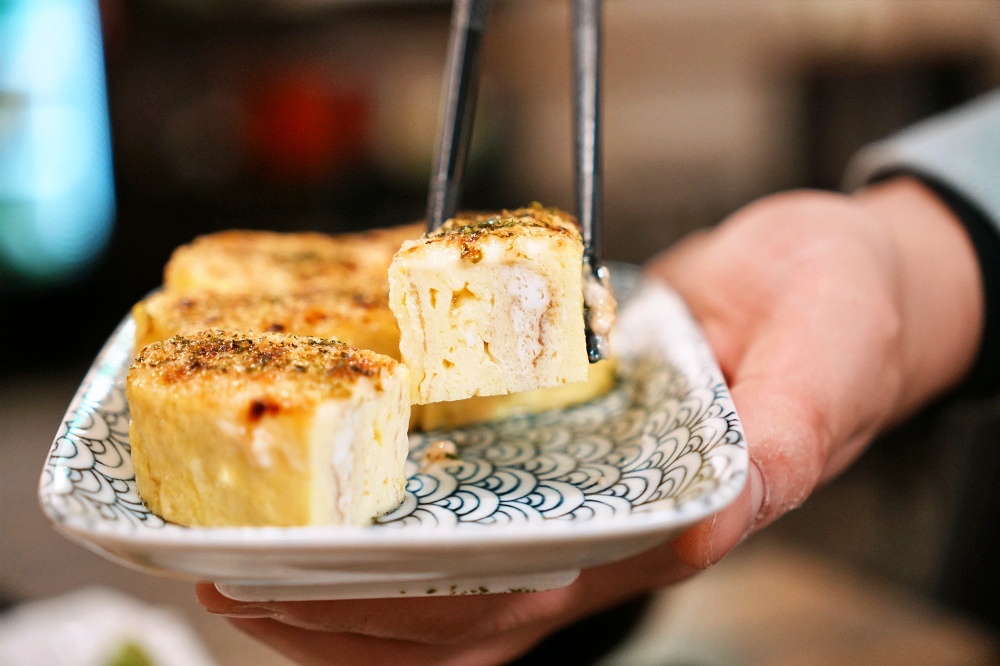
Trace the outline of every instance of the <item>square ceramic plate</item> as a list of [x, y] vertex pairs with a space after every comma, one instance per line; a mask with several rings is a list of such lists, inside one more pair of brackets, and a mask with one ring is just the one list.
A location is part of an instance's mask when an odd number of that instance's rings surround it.
[[[610, 264], [621, 312], [613, 344], [620, 363], [616, 385], [606, 396], [576, 407], [443, 432], [412, 434], [406, 498], [402, 506], [370, 527], [232, 528], [190, 528], [168, 523], [147, 510], [137, 492], [131, 463], [124, 381], [131, 359], [134, 322], [127, 316], [101, 350], [70, 405], [45, 462], [39, 486], [40, 504], [55, 528], [66, 537], [114, 561], [145, 572], [193, 580], [211, 580], [228, 596], [245, 600], [348, 598], [461, 594], [549, 589], [572, 583], [580, 570], [640, 553], [674, 536], [679, 530], [722, 509], [736, 498], [746, 479], [748, 461], [743, 432], [721, 372], [698, 327], [680, 298], [664, 284], [643, 282], [634, 265]], [[426, 448], [445, 437], [459, 446], [459, 459], [429, 463]]]

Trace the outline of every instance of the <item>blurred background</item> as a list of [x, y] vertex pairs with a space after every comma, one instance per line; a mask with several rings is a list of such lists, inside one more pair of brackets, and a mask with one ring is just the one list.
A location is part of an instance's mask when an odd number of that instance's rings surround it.
[[[424, 215], [451, 2], [406, 0], [0, 0], [0, 336], [6, 350], [0, 365], [0, 516], [0, 593], [10, 608], [97, 584], [179, 612], [219, 664], [284, 663], [197, 609], [190, 585], [130, 572], [62, 539], [48, 527], [34, 498], [39, 472], [62, 414], [99, 347], [135, 301], [157, 286], [170, 251], [200, 234], [228, 228], [346, 231], [415, 221]], [[693, 229], [710, 225], [756, 197], [790, 187], [838, 188], [845, 163], [858, 147], [928, 115], [946, 110], [1000, 84], [1000, 2], [985, 0], [605, 0], [604, 49], [605, 252], [608, 258], [639, 263]], [[670, 593], [621, 663], [997, 663], [997, 589], [973, 575], [997, 539], [975, 518], [998, 501], [996, 491], [967, 481], [981, 455], [996, 461], [1000, 413], [994, 400], [942, 404], [889, 435], [852, 470], [708, 574]], [[489, 209], [539, 202], [572, 208], [569, 18], [567, 0], [497, 0], [485, 44], [483, 80], [463, 207]]]

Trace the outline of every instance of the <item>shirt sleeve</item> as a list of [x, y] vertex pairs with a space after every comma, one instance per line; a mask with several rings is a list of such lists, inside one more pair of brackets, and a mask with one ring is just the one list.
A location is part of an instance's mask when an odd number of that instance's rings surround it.
[[862, 149], [853, 158], [846, 169], [843, 186], [848, 192], [894, 175], [906, 174], [918, 177], [950, 207], [965, 226], [973, 243], [979, 261], [985, 292], [984, 328], [978, 358], [964, 389], [974, 395], [1000, 394], [1000, 90], [995, 90], [951, 111], [932, 117]]
[[1000, 231], [1000, 88], [949, 112], [927, 119], [883, 140], [862, 149], [849, 163], [844, 180], [845, 189], [851, 191], [884, 177], [887, 173], [903, 171], [926, 177], [959, 193], [987, 216]]

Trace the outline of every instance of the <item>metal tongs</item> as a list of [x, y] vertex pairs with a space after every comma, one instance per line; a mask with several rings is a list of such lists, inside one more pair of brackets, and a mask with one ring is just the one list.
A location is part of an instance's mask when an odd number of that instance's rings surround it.
[[[603, 211], [600, 95], [601, 0], [572, 0], [572, 26], [574, 119], [575, 213], [581, 226], [584, 249], [583, 260], [585, 324], [588, 357], [591, 363], [611, 357], [608, 335], [594, 330], [596, 292], [610, 290], [608, 271], [601, 261], [601, 232]], [[492, 0], [454, 0], [443, 87], [438, 146], [430, 182], [426, 219], [428, 231], [433, 231], [456, 214], [472, 133], [478, 89], [482, 42]], [[596, 284], [597, 291], [587, 287]]]

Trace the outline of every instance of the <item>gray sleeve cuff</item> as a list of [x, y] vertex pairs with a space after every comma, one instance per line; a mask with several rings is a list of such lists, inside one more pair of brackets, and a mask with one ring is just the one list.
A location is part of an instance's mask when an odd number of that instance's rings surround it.
[[850, 163], [843, 183], [845, 191], [852, 191], [881, 178], [896, 173], [907, 173], [922, 179], [955, 214], [965, 227], [976, 252], [983, 281], [985, 306], [983, 332], [977, 360], [961, 392], [979, 396], [1000, 394], [1000, 90], [983, 96], [955, 110], [931, 118], [860, 151]]
[[850, 192], [894, 172], [908, 172], [942, 184], [959, 193], [982, 212], [1000, 230], [1000, 89], [982, 96], [954, 110], [935, 116], [863, 149], [849, 163], [843, 183], [844, 190]]

